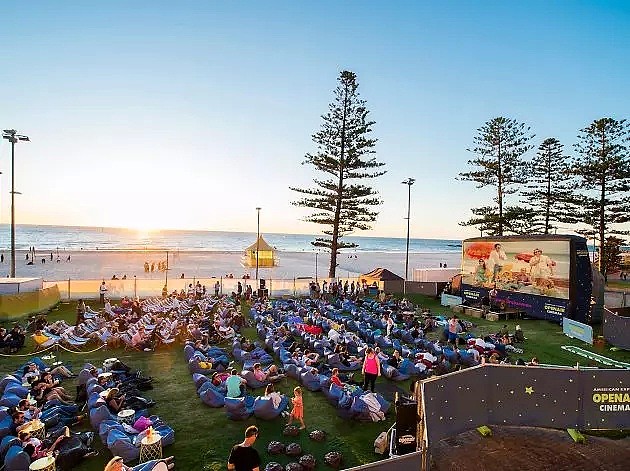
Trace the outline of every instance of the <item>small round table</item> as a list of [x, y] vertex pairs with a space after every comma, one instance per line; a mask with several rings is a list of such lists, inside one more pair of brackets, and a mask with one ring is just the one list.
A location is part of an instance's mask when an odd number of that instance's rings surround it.
[[38, 419], [33, 419], [35, 420], [30, 421], [27, 425], [23, 430], [29, 432], [31, 436], [40, 440], [45, 440], [45, 424]]
[[119, 423], [122, 424], [126, 424], [132, 426], [133, 426], [135, 411], [132, 409], [125, 409], [119, 412], [118, 411], [117, 418]]
[[140, 455], [139, 462], [142, 463], [152, 460], [161, 459], [162, 457], [162, 447], [161, 436], [158, 432], [154, 431], [151, 435], [144, 438], [141, 441]]
[[35, 461], [31, 463], [29, 467], [29, 471], [56, 471], [55, 460], [55, 456], [46, 456]]

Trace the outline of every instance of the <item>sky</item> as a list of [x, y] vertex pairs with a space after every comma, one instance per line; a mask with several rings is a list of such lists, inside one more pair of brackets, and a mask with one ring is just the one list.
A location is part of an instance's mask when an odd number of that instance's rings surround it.
[[[411, 237], [462, 239], [479, 233], [457, 223], [470, 218], [470, 208], [489, 203], [493, 191], [454, 179], [473, 155], [466, 151], [479, 127], [496, 116], [507, 116], [531, 125], [536, 147], [546, 137], [558, 137], [570, 154], [579, 130], [600, 117], [627, 118], [630, 107], [630, 2], [624, 1], [410, 1], [284, 2], [208, 1], [61, 2], [4, 0], [1, 12], [0, 127], [26, 133], [32, 141], [15, 146], [16, 218], [17, 223], [184, 229], [256, 231], [256, 207], [261, 207], [261, 232], [320, 233], [321, 227], [301, 220], [309, 211], [289, 204], [298, 197], [288, 186], [308, 187], [316, 173], [302, 162], [306, 153], [317, 149], [310, 136], [320, 127], [341, 70], [350, 69], [358, 75], [359, 91], [376, 123], [377, 158], [386, 164], [387, 174], [372, 182], [384, 201], [373, 229], [355, 235], [404, 237], [406, 233], [407, 187], [400, 182], [412, 176]], [[0, 222], [9, 221], [10, 144], [0, 143]]]

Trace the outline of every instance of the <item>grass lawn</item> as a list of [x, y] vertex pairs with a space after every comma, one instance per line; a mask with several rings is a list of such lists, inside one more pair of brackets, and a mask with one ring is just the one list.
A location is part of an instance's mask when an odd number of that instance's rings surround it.
[[[304, 390], [305, 418], [307, 430], [320, 429], [327, 432], [329, 438], [321, 444], [311, 441], [306, 433], [294, 440], [282, 436], [283, 419], [264, 421], [251, 418], [244, 422], [235, 422], [227, 419], [224, 410], [206, 407], [199, 399], [183, 356], [183, 346], [177, 345], [170, 350], [153, 353], [101, 350], [92, 354], [78, 355], [60, 350], [57, 354], [60, 360], [72, 363], [73, 371], [78, 372], [84, 361], [100, 365], [105, 358], [116, 356], [131, 366], [154, 378], [154, 390], [144, 393], [159, 403], [150, 411], [161, 417], [175, 429], [176, 443], [164, 450], [165, 456], [172, 455], [176, 456], [177, 470], [224, 470], [231, 445], [241, 441], [244, 429], [253, 423], [260, 427], [261, 433], [256, 446], [264, 462], [277, 461], [285, 465], [288, 461], [286, 457], [270, 457], [266, 452], [266, 445], [273, 439], [287, 444], [293, 441], [300, 443], [305, 453], [313, 453], [319, 462], [319, 469], [325, 469], [322, 456], [330, 450], [342, 451], [344, 458], [344, 468], [377, 460], [380, 456], [373, 453], [373, 441], [380, 432], [386, 430], [394, 422], [394, 410], [389, 411], [387, 422], [365, 423], [340, 419], [322, 394]], [[486, 333], [498, 330], [506, 322], [512, 331], [517, 322], [522, 326], [527, 340], [523, 347], [525, 351], [521, 357], [528, 360], [537, 355], [541, 363], [566, 365], [585, 364], [585, 359], [562, 350], [560, 345], [575, 345], [630, 363], [630, 351], [613, 352], [603, 349], [599, 351], [584, 343], [564, 336], [559, 324], [538, 320], [501, 321], [495, 322], [461, 316], [475, 323], [477, 332]], [[100, 471], [111, 455], [96, 438], [95, 443], [101, 454], [87, 461], [76, 469], [80, 471]], [[64, 319], [70, 323], [74, 322], [76, 302], [62, 304], [49, 315], [49, 321]], [[408, 390], [410, 382], [396, 383], [379, 378], [376, 388], [391, 400], [395, 391]], [[449, 309], [441, 307], [435, 299], [423, 296], [410, 296], [413, 303], [430, 308], [434, 313], [452, 315]], [[0, 374], [12, 372], [25, 359], [10, 359], [3, 357], [0, 361]], [[282, 392], [290, 395], [297, 382], [286, 378], [277, 387]], [[244, 334], [251, 338], [255, 338], [255, 329], [249, 327]], [[21, 353], [32, 351], [33, 345], [30, 339]], [[68, 390], [74, 391], [73, 383], [68, 383]]]
[[[176, 469], [189, 471], [206, 470], [225, 470], [227, 459], [231, 446], [242, 441], [245, 428], [255, 423], [261, 431], [256, 447], [264, 462], [277, 461], [284, 465], [289, 462], [286, 456], [272, 457], [266, 453], [266, 446], [273, 439], [287, 444], [294, 441], [301, 445], [305, 453], [313, 453], [319, 463], [318, 470], [327, 468], [323, 463], [323, 457], [328, 451], [337, 450], [344, 456], [343, 466], [348, 467], [377, 460], [380, 456], [373, 452], [373, 442], [380, 432], [388, 429], [394, 421], [394, 411], [392, 407], [386, 422], [372, 423], [344, 420], [337, 417], [334, 407], [328, 403], [322, 393], [314, 393], [304, 390], [304, 414], [307, 430], [322, 429], [329, 435], [321, 445], [309, 439], [306, 433], [294, 438], [282, 437], [282, 429], [286, 419], [281, 418], [271, 421], [259, 420], [253, 417], [242, 423], [228, 420], [223, 409], [215, 409], [204, 405], [198, 397], [183, 355], [183, 346], [175, 345], [172, 349], [153, 353], [101, 350], [91, 354], [80, 355], [68, 353], [60, 349], [58, 359], [72, 364], [73, 372], [78, 372], [85, 361], [101, 366], [104, 359], [114, 356], [131, 366], [154, 378], [154, 389], [143, 394], [157, 401], [157, 405], [150, 410], [152, 414], [159, 415], [175, 430], [176, 444], [164, 449], [165, 456], [172, 455], [176, 456]], [[96, 438], [94, 442], [96, 448], [100, 450], [99, 456], [86, 461], [76, 469], [80, 471], [101, 471], [112, 455]], [[63, 318], [70, 323], [74, 323], [76, 302], [60, 304], [58, 309], [49, 314], [50, 322]], [[378, 380], [377, 389], [390, 399], [396, 387], [409, 388], [408, 382], [394, 385], [386, 380]], [[24, 362], [26, 358], [12, 359], [1, 357], [0, 362], [0, 374], [9, 373]], [[289, 395], [298, 383], [288, 377], [279, 383], [276, 390]], [[33, 342], [28, 338], [26, 347], [20, 353], [33, 351]], [[251, 338], [255, 337], [255, 329], [251, 328], [244, 333]], [[74, 393], [74, 384], [66, 380], [68, 391]]]

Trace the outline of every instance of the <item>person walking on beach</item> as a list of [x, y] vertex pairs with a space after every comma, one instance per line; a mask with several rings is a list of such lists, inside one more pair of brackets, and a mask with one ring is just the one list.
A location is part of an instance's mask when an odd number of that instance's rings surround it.
[[366, 351], [366, 355], [363, 363], [362, 372], [364, 376], [363, 390], [366, 392], [369, 384], [371, 392], [375, 392], [375, 382], [378, 376], [380, 376], [380, 362], [377, 356], [372, 348], [368, 347]]
[[288, 425], [291, 425], [294, 419], [300, 422], [300, 429], [302, 430], [306, 428], [303, 418], [303, 402], [302, 391], [300, 387], [296, 386], [294, 389], [294, 397], [292, 398], [292, 402], [293, 406], [289, 418]]
[[4, 253], [0, 254], [0, 263], [4, 263], [4, 254], [2, 254]]
[[105, 294], [106, 294], [108, 290], [106, 286], [105, 281], [103, 281], [99, 289], [100, 300], [100, 304], [104, 306], [105, 302]]
[[228, 460], [227, 467], [228, 471], [260, 471], [261, 460], [257, 451], [253, 447], [259, 432], [257, 427], [252, 425], [247, 428], [245, 432], [245, 437], [244, 441], [232, 447]]
[[216, 281], [214, 287], [215, 298], [216, 297], [218, 297], [220, 288], [220, 282], [218, 281]]

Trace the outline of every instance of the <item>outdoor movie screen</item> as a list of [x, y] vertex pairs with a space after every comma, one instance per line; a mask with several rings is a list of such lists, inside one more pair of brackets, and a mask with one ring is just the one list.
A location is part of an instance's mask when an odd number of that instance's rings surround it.
[[500, 290], [559, 298], [569, 299], [570, 245], [569, 240], [526, 240], [495, 241], [489, 240], [464, 242], [462, 262], [462, 283], [472, 286], [491, 289], [495, 286]]

